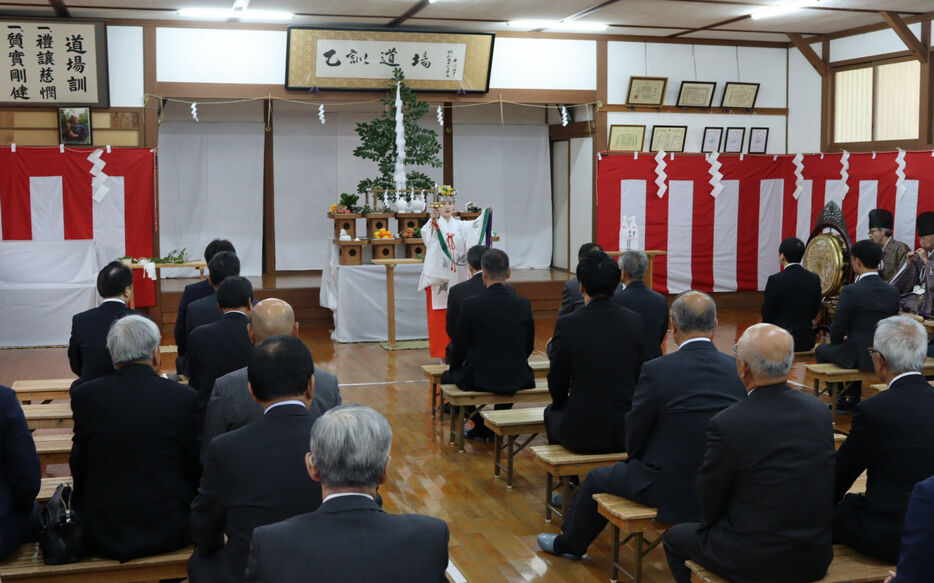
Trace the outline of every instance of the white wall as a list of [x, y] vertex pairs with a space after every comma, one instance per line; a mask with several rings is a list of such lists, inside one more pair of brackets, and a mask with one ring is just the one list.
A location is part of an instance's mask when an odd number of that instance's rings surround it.
[[570, 247], [568, 261], [570, 271], [576, 271], [577, 263], [577, 257], [576, 250], [583, 244], [594, 240], [593, 233], [593, 140], [589, 138], [577, 138], [569, 140], [569, 151], [570, 165], [569, 172], [570, 194], [569, 199]]
[[143, 28], [139, 27], [107, 26], [108, 57], [108, 70], [110, 93], [110, 107], [142, 107], [144, 103], [144, 85]]
[[511, 38], [497, 37], [495, 40], [490, 84], [491, 88], [586, 90], [596, 90], [596, 41]]
[[[830, 61], [833, 62], [866, 57], [883, 54], [906, 51], [907, 47], [891, 28], [873, 32], [830, 40]], [[920, 22], [908, 26], [919, 40], [922, 32]]]
[[822, 78], [796, 47], [788, 51], [789, 60], [788, 147], [788, 153], [815, 153], [821, 150], [821, 110]]
[[285, 85], [286, 31], [235, 30], [178, 28], [167, 28], [161, 27], [156, 29], [157, 63], [157, 81], [162, 82], [272, 84]]

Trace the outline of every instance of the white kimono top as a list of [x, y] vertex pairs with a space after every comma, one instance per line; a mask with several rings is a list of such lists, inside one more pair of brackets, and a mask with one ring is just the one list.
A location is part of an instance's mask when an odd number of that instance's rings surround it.
[[442, 216], [437, 219], [437, 231], [430, 219], [421, 229], [422, 238], [425, 244], [425, 260], [417, 289], [422, 290], [430, 286], [432, 295], [432, 308], [436, 310], [446, 309], [448, 291], [450, 287], [469, 278], [469, 272], [466, 258], [467, 252], [472, 246], [483, 243], [491, 216], [491, 209], [485, 209], [478, 218], [466, 221], [453, 217], [447, 219]]

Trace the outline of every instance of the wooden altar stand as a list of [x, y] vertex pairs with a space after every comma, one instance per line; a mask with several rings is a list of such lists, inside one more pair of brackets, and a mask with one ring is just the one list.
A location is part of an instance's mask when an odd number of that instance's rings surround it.
[[389, 346], [396, 347], [395, 320], [394, 274], [395, 265], [404, 264], [414, 264], [424, 262], [420, 259], [406, 258], [394, 258], [392, 259], [373, 259], [372, 263], [378, 265], [385, 265], [387, 273], [387, 306], [388, 342]]
[[[205, 279], [204, 273], [207, 263], [203, 261], [188, 261], [190, 262], [176, 263], [154, 263], [157, 272], [157, 276], [160, 269], [167, 268], [194, 268], [199, 270], [199, 275], [201, 280]], [[143, 269], [143, 265], [135, 262], [132, 262], [127, 265], [130, 269]], [[135, 310], [135, 294], [131, 294], [130, 301], [129, 307]]]

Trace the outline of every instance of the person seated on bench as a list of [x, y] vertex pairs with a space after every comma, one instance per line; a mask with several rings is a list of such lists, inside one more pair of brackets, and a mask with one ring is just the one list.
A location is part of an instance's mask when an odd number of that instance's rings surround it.
[[304, 464], [305, 440], [318, 416], [308, 410], [315, 389], [313, 360], [310, 351], [300, 339], [280, 334], [267, 339], [252, 349], [248, 365], [249, 389], [253, 397], [265, 409], [264, 418], [214, 439], [208, 447], [201, 487], [192, 504], [190, 524], [196, 550], [187, 566], [191, 583], [243, 582], [250, 542], [254, 528], [313, 511], [322, 503], [320, 485], [311, 479]]
[[[576, 276], [565, 282], [562, 292], [561, 304], [559, 308], [558, 317], [571, 313], [576, 309], [584, 305], [584, 299], [580, 290], [580, 282]], [[581, 245], [578, 252], [578, 262], [590, 252], [595, 250], [603, 252], [603, 248], [599, 244], [592, 242], [588, 242]], [[623, 288], [622, 282], [618, 282], [617, 291], [621, 291]]]
[[482, 274], [482, 257], [489, 248], [484, 245], [475, 245], [469, 249], [466, 256], [470, 278], [451, 287], [448, 293], [446, 317], [446, 332], [450, 341], [445, 350], [446, 362], [450, 362], [457, 322], [462, 304], [467, 298], [477, 295], [485, 290]]
[[[442, 376], [442, 383], [450, 379], [462, 390], [490, 392], [510, 395], [521, 389], [533, 388], [535, 384], [534, 374], [527, 360], [534, 348], [535, 333], [530, 301], [506, 287], [505, 283], [511, 274], [508, 255], [500, 249], [489, 249], [482, 257], [482, 276], [486, 288], [483, 292], [464, 301], [455, 332], [451, 369]], [[482, 417], [478, 415], [474, 418], [475, 426], [466, 435], [471, 438], [490, 439], [494, 435], [483, 423]], [[508, 408], [512, 405], [500, 405], [495, 408]]]
[[106, 337], [111, 325], [115, 320], [124, 316], [139, 313], [126, 306], [133, 292], [133, 278], [131, 269], [118, 261], [112, 261], [101, 269], [97, 277], [97, 290], [103, 300], [99, 306], [80, 313], [73, 316], [71, 333], [68, 350], [70, 369], [79, 376], [71, 385], [72, 389], [87, 381], [114, 373], [114, 365], [107, 350]]
[[680, 295], [671, 307], [671, 327], [674, 340], [680, 345], [677, 351], [645, 363], [636, 388], [631, 412], [626, 417], [626, 444], [630, 458], [613, 466], [595, 469], [589, 473], [576, 500], [562, 526], [562, 535], [540, 534], [538, 540], [542, 549], [551, 553], [579, 558], [608, 522], [598, 511], [592, 496], [597, 493], [611, 493], [658, 509], [658, 522], [672, 523], [701, 520], [701, 515], [697, 489], [697, 470], [703, 461], [705, 432], [710, 417], [746, 397], [745, 388], [737, 375], [735, 359], [719, 352], [710, 340], [717, 325], [715, 302], [702, 292], [690, 291]]
[[568, 315], [559, 317], [547, 349], [550, 362], [548, 384], [553, 403], [544, 410], [544, 419], [549, 443], [563, 445], [574, 453], [589, 454], [623, 452], [625, 448], [626, 427], [625, 416], [631, 408], [633, 391], [642, 365], [644, 352], [642, 326], [642, 319], [638, 313], [614, 304], [610, 299], [620, 279], [620, 270], [615, 261], [603, 252], [594, 250], [584, 256], [577, 266], [577, 274], [585, 304]]
[[[200, 299], [214, 294], [214, 286], [212, 286], [210, 278], [206, 278], [194, 283], [186, 285], [179, 303], [173, 333], [178, 351], [178, 355], [176, 359], [176, 371], [180, 374], [186, 374], [185, 357], [187, 334], [187, 311], [190, 304]], [[206, 246], [204, 253], [204, 261], [209, 264], [212, 258], [219, 252], [228, 251], [235, 253], [235, 248], [230, 241], [223, 239], [215, 239]]]
[[[836, 455], [835, 502], [839, 502], [834, 512], [834, 542], [847, 545], [862, 553], [893, 563], [898, 559], [900, 537], [911, 492], [916, 483], [934, 474], [934, 435], [929, 428], [934, 415], [934, 390], [921, 375], [926, 357], [927, 335], [923, 326], [909, 316], [895, 316], [879, 321], [873, 341], [872, 359], [879, 378], [888, 385], [888, 389], [861, 403], [855, 409], [851, 431]], [[845, 494], [857, 477], [868, 469], [868, 481], [865, 495]]]
[[927, 581], [934, 581], [934, 555], [930, 552], [934, 547], [934, 475], [915, 484], [908, 506], [901, 538], [901, 545], [897, 573], [891, 573], [884, 583], [913, 583]]
[[[248, 386], [248, 370], [246, 366], [217, 379], [206, 408], [201, 451], [203, 462], [209, 444], [214, 437], [244, 426], [264, 417], [264, 407], [254, 399]], [[294, 309], [284, 301], [273, 297], [257, 303], [251, 311], [251, 320], [247, 327], [251, 342], [256, 345], [273, 336], [280, 335], [298, 336], [299, 324], [295, 320]], [[314, 417], [318, 417], [327, 410], [341, 404], [341, 397], [336, 376], [316, 366], [314, 370], [315, 386], [314, 396], [309, 409]]]
[[699, 471], [698, 488], [703, 521], [677, 524], [664, 534], [664, 546], [671, 571], [677, 583], [691, 583], [691, 573], [683, 561], [690, 560], [730, 581], [795, 582], [814, 581], [823, 577], [834, 556], [831, 538], [834, 445], [832, 425], [822, 400], [787, 385], [787, 377], [793, 363], [793, 339], [786, 330], [770, 324], [756, 324], [745, 331], [734, 349], [739, 374], [749, 397], [715, 415], [709, 422], [704, 462]]
[[621, 277], [626, 289], [616, 291], [613, 296], [613, 302], [625, 308], [629, 308], [642, 316], [643, 322], [643, 333], [646, 361], [662, 356], [662, 344], [668, 331], [669, 309], [665, 296], [649, 288], [643, 280], [649, 264], [649, 259], [644, 252], [631, 250], [623, 253], [620, 258]]
[[[846, 369], [873, 370], [872, 359], [866, 349], [871, 345], [876, 325], [880, 320], [897, 314], [899, 310], [899, 295], [897, 290], [879, 277], [878, 266], [882, 256], [882, 248], [866, 238], [854, 244], [851, 250], [851, 262], [857, 281], [844, 287], [840, 295], [830, 330], [830, 343], [818, 345], [815, 350], [817, 363], [833, 363]], [[847, 411], [861, 400], [860, 383], [854, 383], [838, 398], [837, 411]]]
[[448, 558], [449, 528], [441, 519], [416, 514], [392, 515], [381, 509], [375, 500], [377, 487], [387, 479], [392, 435], [390, 425], [383, 416], [371, 408], [359, 405], [343, 405], [327, 411], [311, 428], [310, 451], [305, 458], [309, 475], [320, 483], [324, 501], [317, 511], [297, 516], [276, 524], [258, 527], [253, 533], [245, 579], [250, 582], [277, 583], [292, 583], [296, 581], [404, 581], [408, 583], [436, 583], [444, 581]]
[[188, 340], [193, 330], [200, 326], [220, 320], [222, 316], [215, 292], [227, 277], [239, 276], [241, 267], [239, 257], [232, 251], [220, 251], [208, 262], [209, 280], [213, 288], [212, 293], [191, 303], [186, 310], [186, 330], [184, 346], [178, 345], [180, 353], [187, 350]]
[[0, 385], [0, 469], [0, 553], [0, 561], [5, 558], [24, 542], [34, 540], [39, 531], [39, 506], [36, 499], [41, 483], [41, 467], [34, 442], [27, 425], [22, 408], [13, 389]]
[[801, 263], [805, 249], [804, 243], [796, 237], [791, 237], [782, 241], [779, 247], [779, 260], [782, 270], [778, 273], [769, 276], [765, 289], [763, 304], [761, 310], [762, 321], [780, 326], [788, 331], [794, 339], [794, 348], [795, 352], [808, 351], [814, 348], [816, 335], [814, 327], [814, 321], [820, 311], [822, 296], [821, 280], [819, 276], [803, 267]]
[[177, 550], [190, 544], [189, 511], [200, 477], [197, 437], [197, 394], [193, 389], [158, 376], [161, 361], [159, 328], [150, 320], [138, 314], [116, 320], [107, 335], [107, 345], [116, 367], [116, 373], [83, 384], [73, 390], [71, 401], [74, 423], [74, 434], [69, 467], [74, 481], [74, 506], [83, 519], [89, 549], [93, 555], [122, 561]]

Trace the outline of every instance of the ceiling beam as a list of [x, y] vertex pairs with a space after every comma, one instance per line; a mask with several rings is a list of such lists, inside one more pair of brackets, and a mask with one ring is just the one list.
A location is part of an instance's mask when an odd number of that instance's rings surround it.
[[885, 21], [894, 31], [911, 52], [917, 60], [923, 63], [928, 63], [928, 50], [913, 33], [905, 22], [898, 13], [890, 11], [881, 11], [880, 13]]
[[683, 31], [669, 35], [665, 38], [676, 38], [685, 35], [701, 31], [713, 29], [722, 26], [749, 19], [749, 14], [740, 16], [718, 22], [708, 25]]
[[397, 27], [416, 14], [424, 9], [430, 4], [430, 0], [420, 0], [400, 16], [390, 21], [386, 26], [389, 27]]
[[794, 45], [817, 71], [821, 77], [827, 77], [827, 66], [803, 37], [802, 35], [794, 33], [787, 33], [787, 35]]
[[59, 18], [70, 18], [71, 16], [67, 6], [65, 5], [64, 0], [48, 0], [49, 5], [51, 6], [55, 13], [55, 16]]

